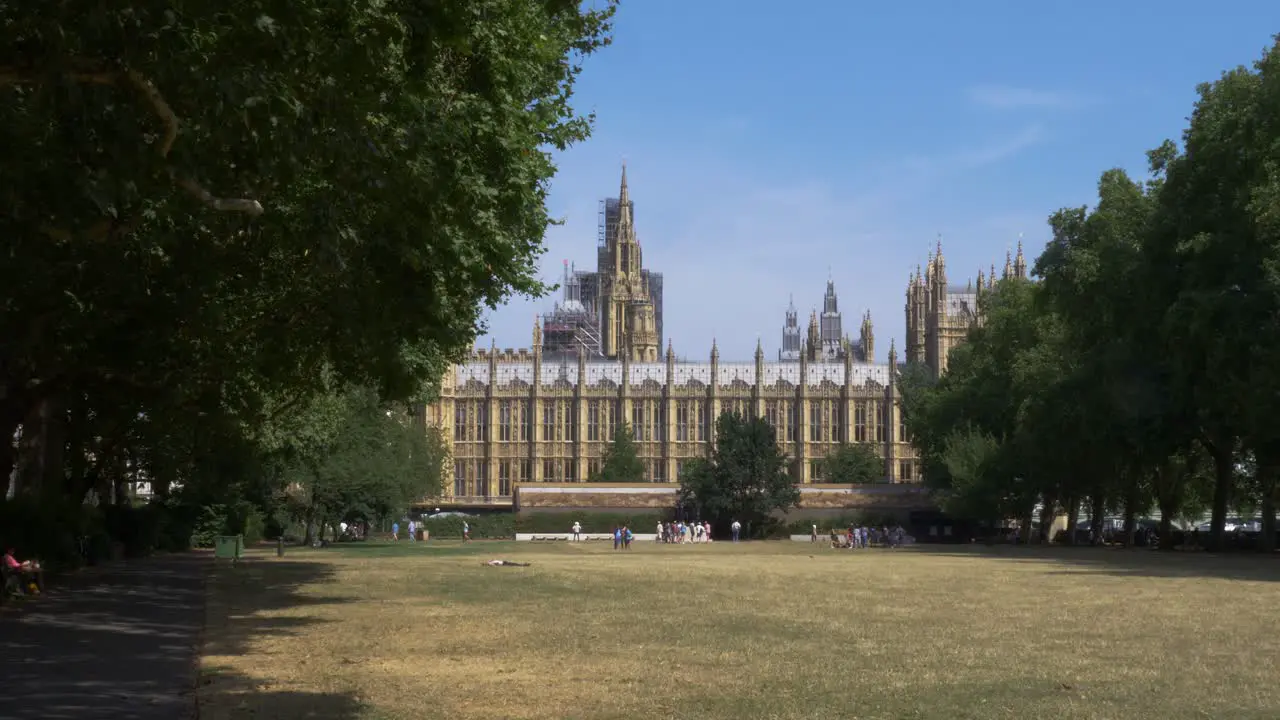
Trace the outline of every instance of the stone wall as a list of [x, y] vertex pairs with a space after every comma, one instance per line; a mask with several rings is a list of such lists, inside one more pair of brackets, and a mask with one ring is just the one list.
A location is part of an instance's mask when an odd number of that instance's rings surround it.
[[[601, 483], [519, 483], [515, 485], [514, 506], [517, 511], [610, 510], [661, 510], [675, 507], [679, 485], [674, 483], [649, 483], [627, 484]], [[846, 485], [819, 485], [802, 486], [798, 511], [886, 510], [892, 511], [937, 509], [926, 489], [916, 485], [888, 484], [851, 487]]]

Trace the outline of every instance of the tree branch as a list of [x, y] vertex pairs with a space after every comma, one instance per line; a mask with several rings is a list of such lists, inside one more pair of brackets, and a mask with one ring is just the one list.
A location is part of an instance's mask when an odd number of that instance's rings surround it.
[[[81, 69], [60, 74], [71, 82], [119, 87], [122, 83], [128, 85], [145, 98], [152, 111], [164, 126], [164, 135], [156, 148], [160, 158], [166, 161], [177, 139], [180, 124], [177, 116], [162, 94], [151, 81], [136, 70], [128, 69], [118, 71], [101, 69], [98, 63], [78, 59], [74, 64]], [[265, 211], [257, 200], [216, 197], [192, 178], [179, 177], [173, 169], [169, 168], [171, 179], [181, 188], [208, 207], [216, 211], [241, 213], [256, 217]], [[0, 66], [0, 86], [40, 83], [48, 76], [10, 66]], [[52, 238], [65, 241], [70, 240], [72, 233], [63, 229], [42, 225], [41, 231]], [[88, 233], [94, 240], [109, 236], [110, 231], [102, 232], [101, 223]], [[111, 228], [114, 224], [108, 221], [107, 227]]]

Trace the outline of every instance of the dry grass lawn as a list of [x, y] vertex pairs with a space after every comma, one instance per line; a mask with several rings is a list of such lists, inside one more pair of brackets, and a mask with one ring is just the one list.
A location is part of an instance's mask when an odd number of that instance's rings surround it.
[[[264, 553], [234, 569], [222, 566], [213, 576], [200, 695], [202, 720], [282, 718], [351, 719], [679, 718], [753, 720], [768, 718], [1280, 718], [1280, 644], [1276, 616], [1280, 601], [1280, 566], [1256, 557], [1167, 556], [1146, 551], [1081, 548], [959, 548], [847, 551], [787, 542], [669, 546], [641, 543], [625, 554], [600, 545], [435, 542], [292, 551], [283, 560]], [[532, 562], [529, 568], [483, 567], [480, 561], [496, 557]]]

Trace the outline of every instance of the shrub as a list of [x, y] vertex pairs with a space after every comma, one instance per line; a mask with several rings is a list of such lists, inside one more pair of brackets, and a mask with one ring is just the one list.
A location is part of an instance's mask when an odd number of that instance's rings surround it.
[[471, 538], [497, 539], [514, 537], [514, 515], [507, 513], [502, 514], [486, 515], [465, 518], [454, 516], [424, 520], [422, 524], [432, 537], [447, 538], [461, 538], [463, 521], [469, 523]]

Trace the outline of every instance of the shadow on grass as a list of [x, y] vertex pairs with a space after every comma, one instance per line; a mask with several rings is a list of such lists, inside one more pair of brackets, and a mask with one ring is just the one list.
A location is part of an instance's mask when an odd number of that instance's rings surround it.
[[[209, 572], [207, 620], [204, 633], [203, 655], [229, 657], [254, 654], [255, 645], [265, 638], [291, 636], [324, 620], [276, 613], [308, 606], [351, 602], [349, 598], [314, 593], [315, 589], [335, 582], [333, 568], [315, 556], [280, 560], [267, 553], [253, 553], [238, 565], [217, 565]], [[197, 690], [201, 719], [265, 717], [347, 720], [362, 717], [363, 706], [355, 695], [340, 692], [320, 693], [291, 690], [273, 686], [269, 680], [253, 677], [220, 665], [216, 659], [200, 668]], [[298, 662], [297, 658], [274, 656], [268, 662]], [[301, 592], [305, 586], [313, 591]]]
[[483, 540], [463, 542], [459, 539], [437, 539], [424, 542], [389, 542], [379, 541], [339, 543], [320, 549], [300, 549], [296, 552], [307, 553], [312, 557], [323, 557], [324, 554], [329, 553], [366, 557], [431, 557], [466, 556], [499, 553], [504, 550], [521, 545], [513, 540]]
[[232, 718], [306, 718], [310, 720], [357, 720], [368, 717], [368, 707], [352, 693], [340, 692], [306, 692], [279, 688], [225, 668], [207, 667], [202, 670], [199, 683], [200, 715], [201, 720], [220, 720]]
[[305, 627], [323, 622], [319, 619], [274, 615], [277, 611], [309, 606], [351, 602], [349, 598], [301, 593], [300, 588], [319, 586], [335, 582], [333, 568], [322, 562], [270, 558], [264, 555], [250, 558], [238, 565], [218, 565], [211, 571], [208, 579], [209, 601], [208, 623], [205, 630], [204, 655], [240, 655], [249, 652], [253, 640], [264, 637], [290, 635]]
[[1162, 552], [1141, 548], [1051, 546], [969, 545], [936, 545], [922, 544], [911, 547], [908, 552], [940, 556], [993, 558], [1012, 561], [1056, 564], [1062, 567], [1056, 574], [1095, 575], [1160, 578], [1210, 578], [1247, 581], [1280, 582], [1280, 559], [1273, 556], [1242, 554], [1221, 554], [1198, 552]]

